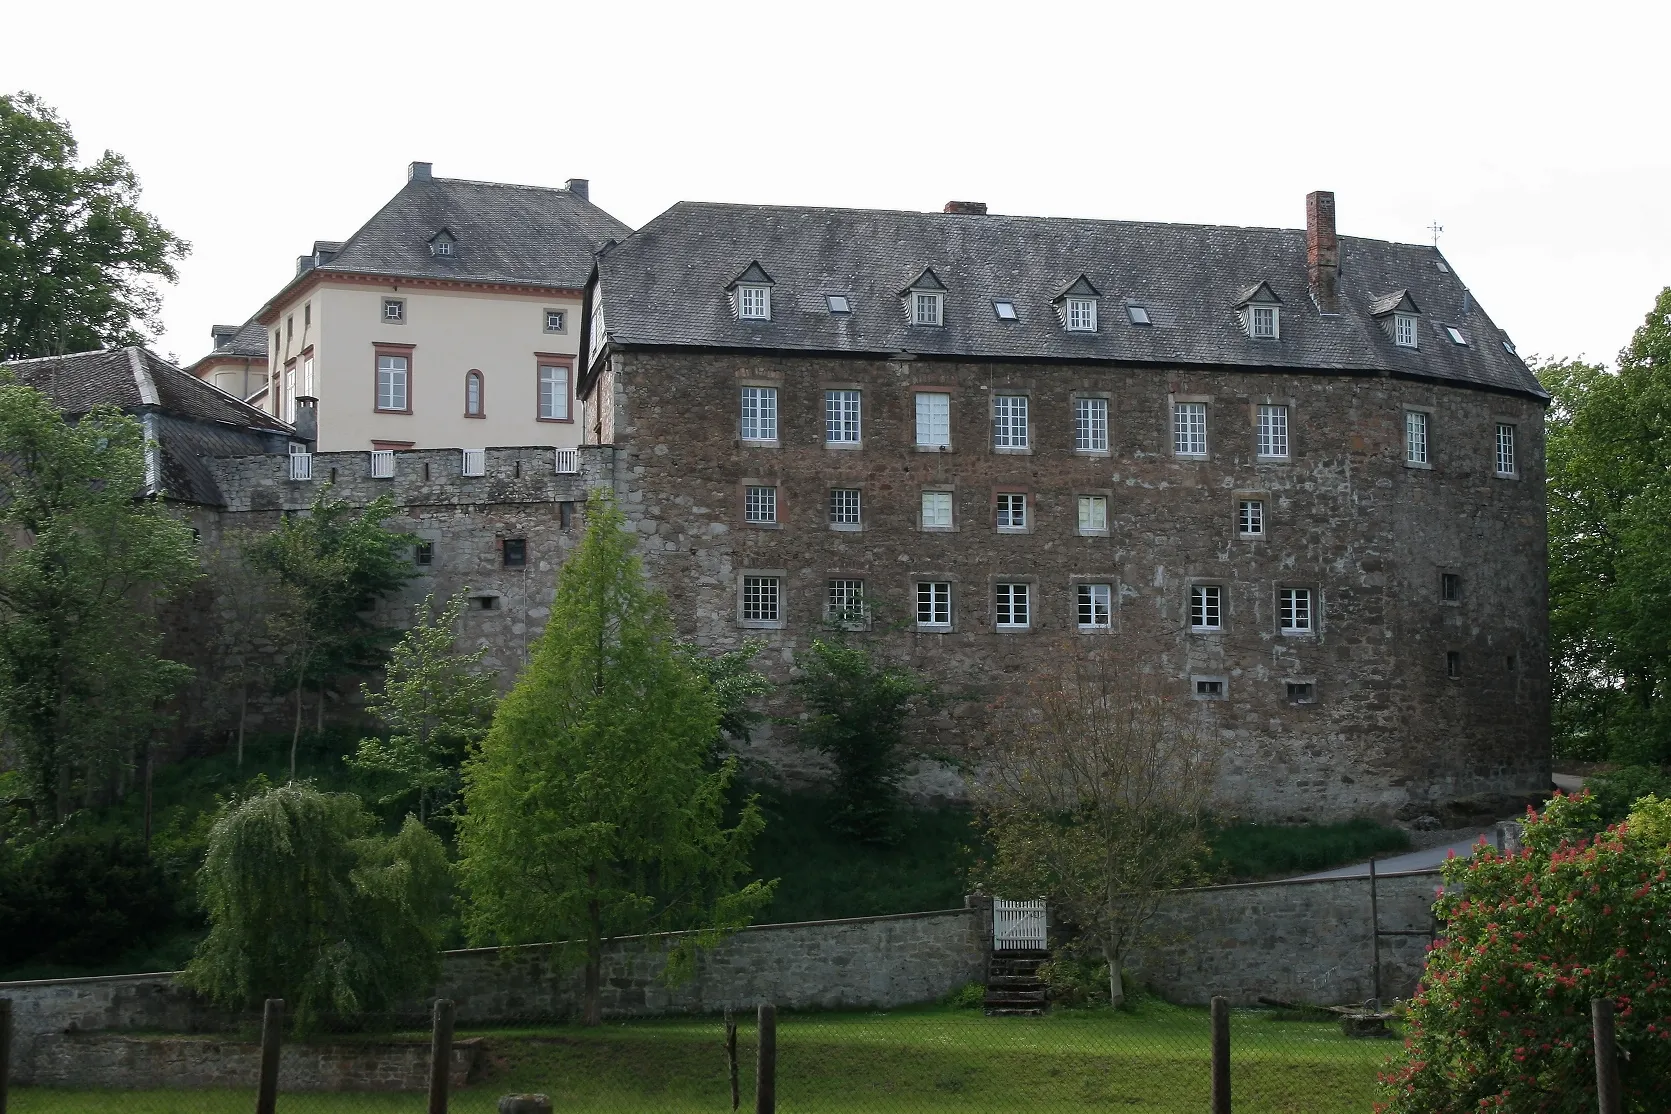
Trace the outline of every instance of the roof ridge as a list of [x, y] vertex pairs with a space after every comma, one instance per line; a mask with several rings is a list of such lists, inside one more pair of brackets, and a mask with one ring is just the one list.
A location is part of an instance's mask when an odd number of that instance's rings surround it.
[[160, 406], [160, 399], [155, 382], [146, 366], [141, 349], [137, 346], [127, 346], [125, 349], [142, 405], [147, 406]]
[[590, 204], [589, 199], [581, 197], [566, 187], [558, 186], [546, 186], [524, 183], [513, 183], [471, 179], [440, 177], [433, 177], [427, 181], [474, 185], [521, 190], [543, 191], [567, 194]]

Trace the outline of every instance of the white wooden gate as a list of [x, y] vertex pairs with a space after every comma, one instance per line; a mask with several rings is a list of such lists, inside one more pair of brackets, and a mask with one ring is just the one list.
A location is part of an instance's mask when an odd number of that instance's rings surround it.
[[1047, 946], [1047, 925], [1046, 904], [1044, 900], [1018, 901], [993, 899], [994, 949], [998, 951], [1013, 950], [1045, 950]]

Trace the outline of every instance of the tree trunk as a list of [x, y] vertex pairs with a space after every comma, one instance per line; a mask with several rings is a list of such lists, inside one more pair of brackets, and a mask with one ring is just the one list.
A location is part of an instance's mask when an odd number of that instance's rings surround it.
[[248, 705], [248, 687], [247, 682], [240, 686], [240, 714], [237, 732], [236, 763], [237, 768], [241, 770], [243, 764]]
[[144, 745], [144, 769], [143, 840], [146, 853], [149, 857], [153, 827], [153, 802], [152, 783], [153, 761], [151, 744], [148, 739]]
[[1108, 965], [1110, 998], [1112, 1008], [1119, 1008], [1123, 1006], [1125, 995], [1121, 973], [1121, 969], [1123, 957], [1116, 953], [1111, 949], [1105, 949], [1104, 954]]
[[293, 782], [296, 778], [297, 762], [297, 754], [302, 723], [303, 705], [303, 678], [305, 672], [299, 670], [297, 686], [295, 690], [295, 710], [292, 745], [290, 752], [290, 778]]
[[600, 984], [601, 980], [601, 914], [598, 902], [595, 898], [588, 901], [589, 929], [587, 947], [587, 955], [584, 979], [584, 1024], [592, 1028], [601, 1024]]
[[316, 735], [322, 737], [323, 733], [323, 725], [326, 694], [326, 688], [322, 680], [318, 692], [318, 703], [316, 717]]

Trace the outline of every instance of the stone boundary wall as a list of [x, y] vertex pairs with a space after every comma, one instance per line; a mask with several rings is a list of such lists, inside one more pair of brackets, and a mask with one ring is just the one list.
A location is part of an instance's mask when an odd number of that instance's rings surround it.
[[[259, 1078], [260, 1044], [186, 1036], [128, 1036], [112, 1033], [60, 1033], [39, 1036], [13, 1067], [13, 1081], [21, 1085], [132, 1090], [228, 1088], [254, 1088]], [[361, 1091], [423, 1092], [428, 1088], [429, 1043], [412, 1041], [286, 1044], [280, 1049], [279, 1086], [281, 1093]], [[453, 1087], [461, 1087], [470, 1082], [480, 1063], [483, 1049], [479, 1038], [454, 1043], [449, 1073]]]
[[[1136, 978], [1176, 1003], [1204, 1005], [1215, 995], [1225, 995], [1234, 1006], [1253, 1006], [1263, 997], [1281, 1001], [1338, 1004], [1361, 1001], [1375, 995], [1373, 927], [1368, 876], [1239, 884], [1179, 891], [1166, 899], [1154, 923], [1165, 941], [1129, 959], [1127, 966]], [[1377, 885], [1380, 928], [1387, 931], [1429, 931], [1436, 927], [1430, 910], [1442, 882], [1438, 870], [1379, 875]], [[1385, 936], [1380, 939], [1381, 996], [1387, 1000], [1414, 994], [1431, 936]]]

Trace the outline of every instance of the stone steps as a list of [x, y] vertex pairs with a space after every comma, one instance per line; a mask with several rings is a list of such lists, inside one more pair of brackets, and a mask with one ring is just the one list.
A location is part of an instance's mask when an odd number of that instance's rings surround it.
[[994, 952], [989, 960], [983, 1009], [987, 1016], [1040, 1016], [1048, 1009], [1047, 989], [1037, 973], [1039, 967], [1048, 957], [1048, 952]]

